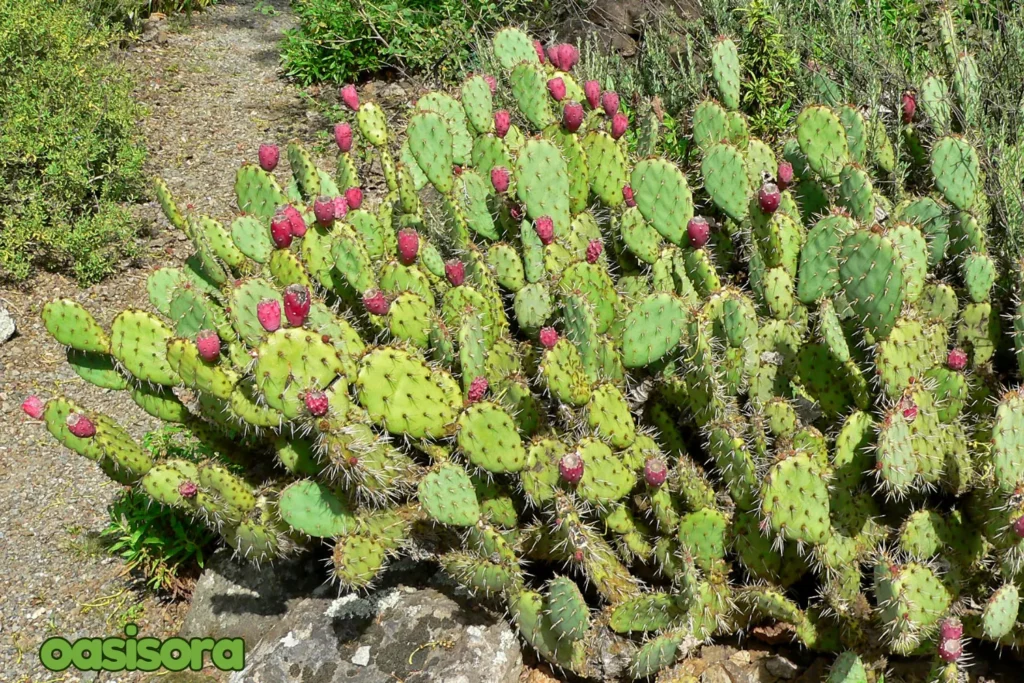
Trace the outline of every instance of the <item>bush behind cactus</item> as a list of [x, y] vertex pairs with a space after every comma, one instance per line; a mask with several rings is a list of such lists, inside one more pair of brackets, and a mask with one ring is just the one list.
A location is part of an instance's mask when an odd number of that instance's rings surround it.
[[[416, 101], [403, 138], [396, 138], [382, 109], [348, 86], [342, 92], [360, 146], [377, 156], [388, 193], [365, 199], [347, 130], [334, 175], [317, 168], [302, 147], [290, 143], [284, 153], [293, 177], [286, 187], [254, 163], [238, 169], [235, 186], [240, 214], [230, 223], [182, 214], [162, 181], [156, 190], [169, 221], [188, 235], [197, 251], [183, 267], [158, 269], [148, 281], [153, 313], [128, 309], [105, 327], [72, 300], [51, 301], [42, 317], [78, 374], [101, 387], [127, 391], [146, 412], [186, 427], [246, 472], [241, 476], [218, 463], [151, 458], [111, 419], [59, 397], [25, 404], [61, 443], [98, 463], [109, 475], [210, 524], [241, 557], [265, 562], [326, 539], [333, 543], [331, 574], [343, 589], [367, 589], [390, 558], [414, 544], [427, 549], [457, 582], [504, 603], [524, 639], [551, 663], [583, 675], [604, 676], [600, 648], [630, 652], [630, 675], [645, 677], [670, 666], [698, 642], [768, 622], [785, 622], [799, 642], [814, 650], [877, 654], [933, 656], [936, 677], [957, 678], [961, 636], [943, 628], [956, 616], [966, 636], [1017, 645], [1017, 583], [1024, 557], [1024, 397], [1000, 387], [1020, 372], [1023, 318], [1001, 290], [985, 237], [990, 219], [984, 175], [963, 105], [948, 121], [929, 114], [894, 121], [885, 112], [809, 103], [797, 118], [794, 136], [778, 150], [751, 136], [739, 106], [737, 46], [726, 36], [715, 42], [714, 77], [719, 96], [695, 104], [691, 121], [695, 161], [684, 169], [663, 158], [630, 159], [615, 102], [573, 79], [574, 48], [541, 45], [514, 28], [492, 39], [501, 78], [469, 77], [456, 94], [428, 93]], [[836, 663], [834, 680], [863, 680], [865, 665], [852, 653]], [[586, 102], [583, 122], [565, 121], [564, 107]]]

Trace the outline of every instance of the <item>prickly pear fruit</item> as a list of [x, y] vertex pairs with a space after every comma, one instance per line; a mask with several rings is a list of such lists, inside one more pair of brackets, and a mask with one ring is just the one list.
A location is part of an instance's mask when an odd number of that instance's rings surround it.
[[280, 156], [280, 150], [276, 145], [264, 143], [260, 145], [258, 153], [259, 165], [265, 171], [270, 172], [274, 170], [278, 164]]
[[560, 337], [554, 327], [544, 327], [539, 332], [539, 342], [546, 348], [553, 348], [557, 343]]
[[26, 414], [34, 419], [40, 419], [43, 415], [45, 404], [38, 396], [32, 395], [24, 400], [21, 407]]
[[774, 183], [769, 182], [763, 184], [759, 190], [758, 195], [759, 206], [762, 212], [769, 214], [773, 213], [778, 209], [781, 199], [781, 194], [778, 186]]
[[285, 318], [292, 327], [301, 327], [305, 322], [310, 310], [311, 301], [309, 289], [303, 285], [293, 284], [286, 287], [283, 296]]
[[623, 113], [617, 113], [612, 117], [611, 130], [611, 137], [616, 140], [617, 140], [624, 135], [628, 127], [628, 119]]
[[618, 94], [613, 91], [606, 91], [601, 96], [601, 104], [607, 117], [614, 117], [618, 112], [620, 102]]
[[[579, 56], [579, 52], [577, 48], [570, 44], [560, 44], [549, 50], [549, 60], [559, 69], [566, 72], [571, 71], [572, 67], [578, 62]], [[554, 52], [554, 59], [551, 55], [552, 49]]]
[[596, 109], [600, 104], [600, 97], [601, 91], [600, 84], [595, 80], [589, 80], [584, 85], [584, 92], [589, 105], [592, 109]]
[[178, 487], [178, 492], [183, 498], [190, 499], [195, 497], [198, 492], [198, 487], [196, 483], [190, 480], [185, 480], [180, 483]]
[[340, 96], [345, 105], [353, 111], [358, 111], [360, 105], [358, 93], [354, 85], [349, 84], [343, 87], [340, 92]]
[[494, 115], [495, 133], [500, 138], [504, 138], [510, 128], [511, 122], [510, 113], [506, 110], [497, 110]]
[[292, 239], [292, 225], [291, 221], [283, 210], [279, 210], [272, 219], [271, 224], [271, 236], [274, 243], [279, 249], [286, 249], [291, 245]]
[[257, 317], [262, 327], [268, 332], [274, 332], [280, 328], [281, 320], [281, 311], [279, 302], [275, 299], [268, 298], [260, 301], [257, 305]]
[[346, 190], [344, 194], [348, 208], [355, 210], [360, 208], [363, 198], [363, 193], [360, 187], [351, 187]]
[[636, 206], [636, 204], [633, 191], [630, 185], [627, 184], [623, 186], [622, 191], [623, 197], [626, 205], [631, 208]]
[[1024, 539], [1024, 515], [1023, 515], [1014, 520], [1011, 526], [1013, 532], [1020, 538]]
[[792, 184], [794, 177], [794, 171], [791, 163], [787, 161], [783, 161], [778, 164], [776, 180], [780, 190], [784, 190]]
[[399, 231], [397, 236], [399, 261], [404, 265], [408, 266], [413, 264], [417, 258], [419, 247], [419, 236], [417, 231], [411, 228], [404, 228]]
[[334, 129], [334, 133], [335, 141], [341, 152], [346, 153], [351, 151], [353, 140], [353, 131], [351, 125], [346, 122], [337, 123]]
[[498, 194], [504, 194], [508, 190], [510, 182], [510, 174], [508, 169], [503, 166], [496, 166], [492, 169], [490, 174], [492, 185]]
[[565, 128], [570, 132], [576, 132], [582, 124], [584, 116], [583, 108], [581, 104], [576, 102], [568, 102], [563, 108], [563, 116], [562, 121]]
[[963, 628], [960, 620], [955, 617], [949, 617], [941, 621], [939, 630], [940, 636], [938, 647], [938, 653], [943, 662], [956, 662], [961, 656], [963, 652], [962, 645], [962, 640]]
[[303, 237], [307, 231], [307, 227], [304, 219], [297, 209], [291, 205], [287, 205], [283, 208], [283, 212], [290, 222], [292, 235], [298, 237]]
[[598, 239], [593, 239], [588, 244], [586, 250], [586, 261], [591, 264], [593, 264], [597, 262], [603, 250], [603, 243]]
[[484, 75], [483, 78], [487, 83], [492, 94], [492, 95], [496, 93], [497, 86], [497, 82], [494, 76], [490, 75]]
[[545, 52], [542, 43], [538, 40], [533, 40], [534, 47], [536, 52], [540, 63], [545, 63]]
[[644, 466], [644, 477], [647, 484], [652, 487], [659, 487], [666, 481], [668, 473], [668, 469], [664, 460], [659, 457], [653, 456], [647, 459]]
[[582, 478], [584, 470], [584, 463], [578, 452], [573, 451], [563, 455], [559, 462], [559, 472], [562, 479], [567, 483], [571, 485], [577, 484]]
[[221, 341], [216, 331], [208, 329], [199, 331], [196, 337], [196, 346], [200, 358], [206, 362], [214, 362], [219, 358], [221, 351]]
[[462, 285], [465, 279], [465, 265], [460, 261], [456, 259], [452, 259], [445, 263], [445, 270], [446, 276], [452, 286], [457, 287]]
[[542, 216], [535, 221], [534, 228], [543, 245], [547, 245], [552, 243], [554, 239], [554, 226], [552, 218], [548, 216]]
[[314, 202], [314, 215], [318, 224], [324, 227], [330, 227], [334, 221], [336, 212], [335, 203], [334, 199], [326, 196], [320, 196]]
[[488, 380], [483, 376], [477, 376], [471, 381], [469, 389], [467, 393], [467, 403], [476, 403], [483, 399], [488, 389]]
[[92, 438], [96, 433], [96, 428], [93, 422], [86, 416], [80, 413], [71, 413], [66, 419], [66, 424], [70, 432], [75, 436], [79, 438]]
[[349, 208], [347, 200], [344, 196], [338, 196], [333, 199], [333, 215], [334, 219], [341, 219], [346, 216]]
[[918, 406], [909, 400], [906, 400], [902, 406], [902, 413], [907, 422], [913, 422], [916, 418], [918, 414]]
[[382, 316], [387, 314], [390, 305], [386, 297], [382, 291], [378, 289], [369, 289], [363, 295], [363, 304], [365, 309], [370, 313], [374, 315]]
[[696, 249], [700, 249], [708, 242], [710, 234], [710, 227], [707, 220], [702, 216], [695, 216], [687, 223], [687, 234], [690, 244]]
[[453, 165], [452, 170], [453, 174], [457, 177], [462, 175], [463, 169], [461, 165]]
[[955, 348], [950, 350], [947, 357], [947, 365], [949, 369], [956, 371], [960, 371], [966, 368], [968, 357], [965, 351], [959, 348]]
[[913, 121], [916, 111], [916, 96], [911, 92], [906, 92], [902, 95], [901, 102], [901, 110], [903, 123], [908, 124]]
[[321, 417], [327, 413], [329, 405], [329, 398], [324, 392], [317, 390], [305, 392], [303, 397], [304, 403], [307, 410], [313, 417]]
[[547, 85], [548, 91], [555, 100], [560, 102], [566, 95], [566, 87], [562, 78], [558, 77], [547, 80]]
[[959, 639], [963, 637], [963, 626], [959, 619], [955, 617], [949, 617], [940, 621], [940, 637], [944, 639], [950, 638]]
[[510, 214], [513, 219], [517, 221], [521, 221], [524, 215], [524, 211], [522, 207], [517, 203], [513, 203], [509, 208]]

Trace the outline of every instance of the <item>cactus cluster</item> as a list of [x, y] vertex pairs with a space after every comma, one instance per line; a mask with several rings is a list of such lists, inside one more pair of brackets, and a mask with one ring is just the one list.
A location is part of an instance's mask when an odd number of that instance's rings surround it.
[[[947, 105], [971, 89], [931, 75], [903, 119], [833, 101], [804, 107], [792, 138], [775, 148], [750, 136], [738, 103], [741, 74], [735, 43], [716, 40], [710, 65], [717, 95], [695, 105], [692, 117], [693, 163], [631, 157], [617, 95], [571, 75], [579, 56], [572, 46], [543, 47], [518, 29], [504, 29], [492, 39], [500, 76], [470, 76], [455, 95], [433, 91], [415, 102], [401, 137], [380, 108], [348, 85], [341, 96], [352, 113], [334, 130], [340, 153], [334, 175], [317, 168], [302, 147], [289, 143], [283, 155], [293, 179], [283, 188], [273, 173], [280, 153], [268, 147], [236, 174], [238, 214], [230, 224], [182, 214], [163, 182], [155, 190], [167, 217], [196, 247], [184, 266], [152, 272], [147, 287], [155, 312], [124, 310], [106, 328], [73, 300], [51, 301], [42, 317], [78, 375], [103, 388], [126, 391], [150, 415], [184, 425], [247, 473], [240, 477], [219, 464], [153, 460], [113, 419], [59, 397], [25, 404], [62, 444], [95, 461], [110, 476], [209, 523], [241, 557], [264, 562], [329, 540], [333, 578], [345, 589], [368, 588], [389, 560], [414, 544], [430, 550], [450, 577], [483, 596], [503, 601], [525, 641], [549, 662], [578, 674], [600, 677], [609, 641], [630, 657], [629, 674], [640, 679], [670, 666], [695, 643], [769, 622], [787, 624], [795, 640], [814, 650], [842, 652], [829, 681], [878, 680], [885, 654], [932, 656], [935, 680], [957, 680], [967, 637], [1015, 646], [1024, 642], [1017, 596], [1024, 566], [1024, 395], [999, 388], [1019, 368], [999, 365], [1016, 354], [1024, 369], [1024, 315], [1007, 307], [986, 242], [989, 210], [968, 119], [953, 117]], [[357, 145], [379, 160], [388, 194], [363, 196]]]

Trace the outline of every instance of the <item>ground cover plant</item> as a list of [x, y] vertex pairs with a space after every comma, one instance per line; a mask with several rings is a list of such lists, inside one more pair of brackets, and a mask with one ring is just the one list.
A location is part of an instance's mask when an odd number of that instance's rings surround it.
[[[686, 142], [684, 160], [630, 153], [631, 129], [654, 150], [662, 128], [629, 117], [609, 82], [574, 78], [586, 69], [573, 45], [542, 45], [515, 28], [493, 36], [496, 71], [470, 76], [453, 95], [435, 91], [416, 100], [404, 130], [390, 128], [383, 110], [349, 85], [339, 93], [349, 112], [334, 130], [339, 153], [334, 173], [317, 168], [300, 145], [264, 145], [234, 179], [239, 212], [226, 224], [207, 216], [185, 216], [162, 182], [155, 188], [168, 220], [190, 238], [197, 252], [183, 267], [155, 270], [147, 285], [154, 312], [126, 310], [104, 325], [73, 300], [51, 301], [42, 318], [79, 376], [101, 387], [127, 391], [147, 413], [187, 428], [219, 456], [199, 462], [148, 454], [111, 418], [61, 397], [27, 399], [23, 408], [62, 443], [159, 503], [195, 515], [247, 560], [262, 562], [330, 542], [332, 576], [344, 590], [367, 590], [391, 558], [414, 546], [433, 555], [452, 579], [506, 607], [524, 640], [553, 665], [602, 679], [610, 652], [623, 652], [636, 679], [663, 671], [701, 641], [771, 622], [810, 649], [838, 653], [830, 681], [880, 680], [888, 655], [929, 657], [934, 681], [960, 680], [973, 638], [1011, 647], [1020, 643], [1019, 583], [1024, 557], [1024, 397], [1016, 390], [1024, 364], [1019, 272], [990, 251], [988, 234], [1018, 214], [993, 210], [985, 187], [1000, 172], [988, 160], [972, 55], [945, 49], [943, 70], [863, 108], [827, 99], [829, 73], [821, 72], [822, 98], [798, 103], [793, 136], [769, 144], [755, 136], [744, 112], [741, 46], [722, 35], [706, 56], [711, 90], [672, 133]], [[355, 151], [368, 149], [382, 168], [386, 193], [371, 197]]]

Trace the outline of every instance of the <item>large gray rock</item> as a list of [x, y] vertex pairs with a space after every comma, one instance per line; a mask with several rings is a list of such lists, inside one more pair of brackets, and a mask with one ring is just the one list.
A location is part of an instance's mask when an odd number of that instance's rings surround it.
[[417, 589], [402, 586], [378, 591], [364, 599], [351, 594], [332, 601], [315, 598], [304, 600], [293, 607], [255, 649], [247, 648], [245, 670], [232, 675], [230, 683], [382, 683], [389, 680], [410, 683], [517, 683], [523, 666], [518, 639], [506, 621], [461, 599], [457, 600], [433, 588]]
[[15, 321], [11, 315], [4, 307], [0, 306], [0, 344], [1, 344], [12, 338], [16, 331]]

